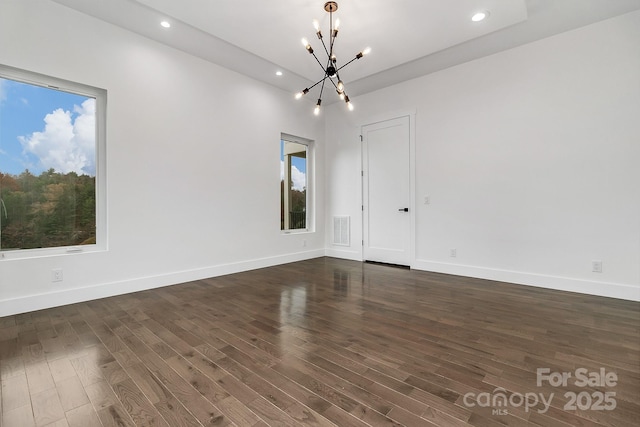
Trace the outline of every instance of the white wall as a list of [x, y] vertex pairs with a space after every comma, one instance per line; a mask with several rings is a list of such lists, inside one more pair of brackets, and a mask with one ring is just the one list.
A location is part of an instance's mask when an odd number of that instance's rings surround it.
[[[322, 209], [317, 211], [316, 232], [283, 236], [280, 231], [279, 140], [281, 131], [316, 141], [316, 202], [322, 207], [323, 193], [323, 123], [295, 102], [288, 93], [45, 0], [0, 2], [0, 63], [108, 90], [107, 133], [108, 219], [109, 251], [21, 260], [0, 259], [0, 316], [78, 301], [324, 255], [324, 218]], [[51, 269], [63, 268], [64, 282], [51, 283]]]
[[[331, 246], [331, 226], [326, 227], [329, 255], [362, 260], [360, 241], [362, 237], [359, 129], [361, 125], [415, 111], [416, 166], [415, 253], [414, 268], [629, 299], [640, 300], [640, 12], [635, 12], [467, 63], [353, 99], [356, 109], [353, 115], [346, 114], [342, 105], [333, 105], [327, 113], [327, 226], [335, 214], [352, 216], [352, 247]], [[603, 273], [592, 273], [591, 260], [602, 260]], [[449, 257], [450, 248], [457, 248], [457, 258]], [[432, 201], [428, 206], [421, 203], [427, 194]]]
[[[289, 94], [45, 0], [0, 2], [0, 63], [108, 89], [107, 151], [109, 251], [22, 260], [0, 259], [0, 316], [322, 255], [332, 255], [361, 260], [360, 165], [359, 127], [372, 121], [416, 111], [416, 200], [430, 194], [432, 205], [416, 205], [416, 268], [640, 300], [640, 107], [640, 13], [633, 13], [531, 44], [353, 99], [357, 111], [346, 115], [341, 104], [326, 107], [327, 127], [298, 105]], [[279, 141], [280, 131], [316, 140], [316, 233], [282, 236], [279, 230]], [[352, 248], [330, 246], [332, 227], [324, 228], [334, 214], [352, 216]], [[52, 268], [64, 269], [64, 282], [51, 284]], [[591, 259], [603, 260], [603, 274], [591, 273]], [[448, 258], [450, 247], [458, 248], [458, 258]]]

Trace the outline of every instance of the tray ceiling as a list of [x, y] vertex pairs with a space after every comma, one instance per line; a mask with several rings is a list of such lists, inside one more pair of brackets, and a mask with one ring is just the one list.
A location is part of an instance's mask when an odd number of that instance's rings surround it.
[[[632, 11], [640, 9], [640, 0], [405, 0], [341, 0], [334, 16], [340, 19], [340, 31], [335, 47], [339, 65], [345, 63], [366, 47], [372, 48], [371, 54], [345, 68], [341, 74], [351, 96], [371, 91], [559, 33]], [[322, 51], [311, 21], [318, 18], [323, 34], [327, 35], [329, 14], [323, 10], [324, 0], [279, 0], [270, 2], [250, 0], [52, 0], [66, 6], [291, 92], [296, 92], [321, 78], [322, 70], [299, 42], [305, 36], [316, 50]], [[480, 10], [490, 11], [489, 18], [481, 22], [471, 22], [471, 15]], [[162, 20], [170, 21], [172, 28], [166, 29], [159, 26]]]

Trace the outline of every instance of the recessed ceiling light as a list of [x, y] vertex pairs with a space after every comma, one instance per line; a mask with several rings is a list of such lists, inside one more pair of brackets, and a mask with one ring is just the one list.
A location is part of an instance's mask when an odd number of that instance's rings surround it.
[[283, 74], [283, 72], [281, 71], [276, 71], [276, 76], [282, 76]]
[[170, 28], [171, 26], [171, 25], [168, 21], [164, 20], [162, 21], [161, 21], [160, 25], [165, 28]]
[[489, 17], [489, 12], [487, 11], [479, 11], [472, 16], [471, 20], [474, 22], [479, 22], [484, 20]]

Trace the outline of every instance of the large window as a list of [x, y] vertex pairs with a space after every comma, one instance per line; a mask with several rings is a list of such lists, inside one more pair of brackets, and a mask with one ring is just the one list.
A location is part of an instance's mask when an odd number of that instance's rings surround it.
[[104, 167], [104, 126], [106, 102], [106, 91], [8, 67], [0, 66], [0, 251], [3, 257], [11, 255], [20, 256], [49, 249], [80, 251], [90, 248], [104, 247]]
[[281, 157], [281, 230], [287, 231], [292, 230], [309, 230], [311, 221], [309, 173], [311, 152], [310, 147], [311, 141], [290, 135], [282, 134], [280, 143]]

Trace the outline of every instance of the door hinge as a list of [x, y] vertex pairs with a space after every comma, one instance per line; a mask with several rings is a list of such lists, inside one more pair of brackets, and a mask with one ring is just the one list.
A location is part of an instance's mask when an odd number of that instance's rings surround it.
[[363, 177], [364, 176], [364, 172], [362, 170], [361, 172], [361, 176]]
[[362, 242], [362, 246], [364, 246], [364, 240], [360, 241]]
[[363, 143], [363, 135], [359, 135], [361, 143], [362, 141]]
[[361, 207], [362, 211], [364, 211], [364, 207], [362, 204]]

